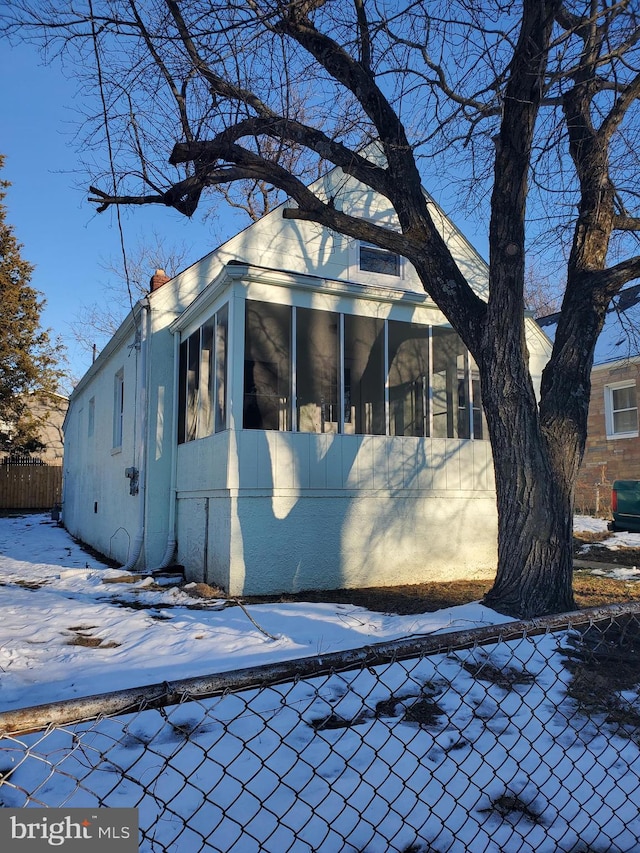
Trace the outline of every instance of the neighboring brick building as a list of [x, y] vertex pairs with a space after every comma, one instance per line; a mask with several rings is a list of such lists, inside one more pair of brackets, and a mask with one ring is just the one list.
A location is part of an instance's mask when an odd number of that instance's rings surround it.
[[63, 463], [64, 448], [63, 443], [63, 424], [68, 406], [68, 398], [57, 393], [43, 390], [39, 390], [25, 394], [26, 409], [24, 413], [25, 420], [33, 421], [36, 427], [36, 437], [43, 445], [41, 449], [33, 451], [22, 456], [18, 451], [0, 453], [3, 463], [20, 458], [27, 465], [30, 461], [39, 464], [61, 467]]
[[[622, 291], [609, 312], [595, 352], [585, 454], [576, 490], [576, 511], [607, 515], [610, 510], [611, 485], [617, 479], [640, 479], [640, 445], [638, 407], [640, 380], [640, 285], [634, 285]], [[550, 315], [537, 321], [547, 334], [553, 337], [558, 315]]]

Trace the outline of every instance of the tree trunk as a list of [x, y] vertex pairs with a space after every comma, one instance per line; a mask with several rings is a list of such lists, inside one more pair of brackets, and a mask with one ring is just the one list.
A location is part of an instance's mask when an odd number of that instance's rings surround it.
[[532, 453], [532, 437], [528, 436], [529, 451], [515, 432], [506, 443], [497, 442], [493, 445], [498, 513], [498, 565], [494, 585], [485, 598], [485, 603], [497, 611], [519, 618], [524, 618], [573, 610], [575, 606], [572, 589], [572, 547], [573, 485], [566, 483], [560, 473], [552, 470], [541, 453]]
[[579, 466], [586, 423], [576, 426], [575, 422], [560, 429], [557, 424], [549, 429], [542, 428], [538, 407], [518, 329], [511, 334], [512, 350], [510, 359], [501, 352], [485, 359], [481, 372], [483, 401], [493, 450], [498, 517], [498, 567], [494, 584], [484, 602], [494, 609], [517, 618], [524, 618], [572, 610], [575, 606], [572, 591], [572, 544], [574, 484]]
[[[498, 563], [495, 584], [484, 600], [493, 608], [516, 617], [528, 617], [573, 609], [572, 580], [572, 525], [573, 491], [581, 450], [581, 436], [587, 423], [558, 421], [548, 424], [541, 419], [529, 369], [524, 320], [526, 205], [533, 138], [539, 110], [553, 21], [561, 5], [557, 0], [531, 0], [523, 4], [522, 25], [506, 89], [500, 133], [496, 136], [495, 178], [491, 202], [489, 299], [478, 346], [470, 346], [480, 369], [483, 399], [493, 452], [498, 512]], [[569, 465], [563, 463], [563, 452], [570, 454]]]

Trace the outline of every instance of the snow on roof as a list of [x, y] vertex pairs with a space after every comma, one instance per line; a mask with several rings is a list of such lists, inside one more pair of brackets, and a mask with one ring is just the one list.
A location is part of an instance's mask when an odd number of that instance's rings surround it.
[[[635, 284], [622, 290], [612, 302], [607, 312], [604, 326], [597, 342], [594, 357], [594, 365], [599, 365], [640, 356], [640, 284]], [[553, 342], [560, 314], [554, 313], [535, 320]]]

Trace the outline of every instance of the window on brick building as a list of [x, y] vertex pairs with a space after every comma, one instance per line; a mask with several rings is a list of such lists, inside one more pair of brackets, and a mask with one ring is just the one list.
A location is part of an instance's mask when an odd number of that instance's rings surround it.
[[605, 414], [607, 437], [612, 438], [638, 437], [638, 411], [635, 381], [626, 381], [605, 386]]

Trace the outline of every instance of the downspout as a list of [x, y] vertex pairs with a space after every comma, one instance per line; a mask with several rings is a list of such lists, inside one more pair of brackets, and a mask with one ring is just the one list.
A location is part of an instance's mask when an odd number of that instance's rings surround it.
[[146, 475], [146, 454], [147, 406], [147, 348], [150, 317], [150, 304], [147, 296], [139, 302], [142, 313], [140, 325], [140, 362], [138, 392], [138, 434], [136, 438], [136, 450], [139, 468], [138, 473], [138, 485], [139, 513], [138, 530], [133, 542], [133, 547], [126, 564], [122, 567], [126, 572], [134, 569], [141, 555], [144, 541], [145, 529]]
[[173, 386], [172, 401], [172, 414], [171, 437], [169, 444], [171, 448], [171, 462], [169, 500], [168, 535], [165, 553], [158, 568], [166, 568], [173, 564], [177, 545], [176, 536], [177, 475], [178, 438], [177, 440], [178, 424], [179, 370], [180, 358], [180, 332], [175, 332], [174, 337]]

